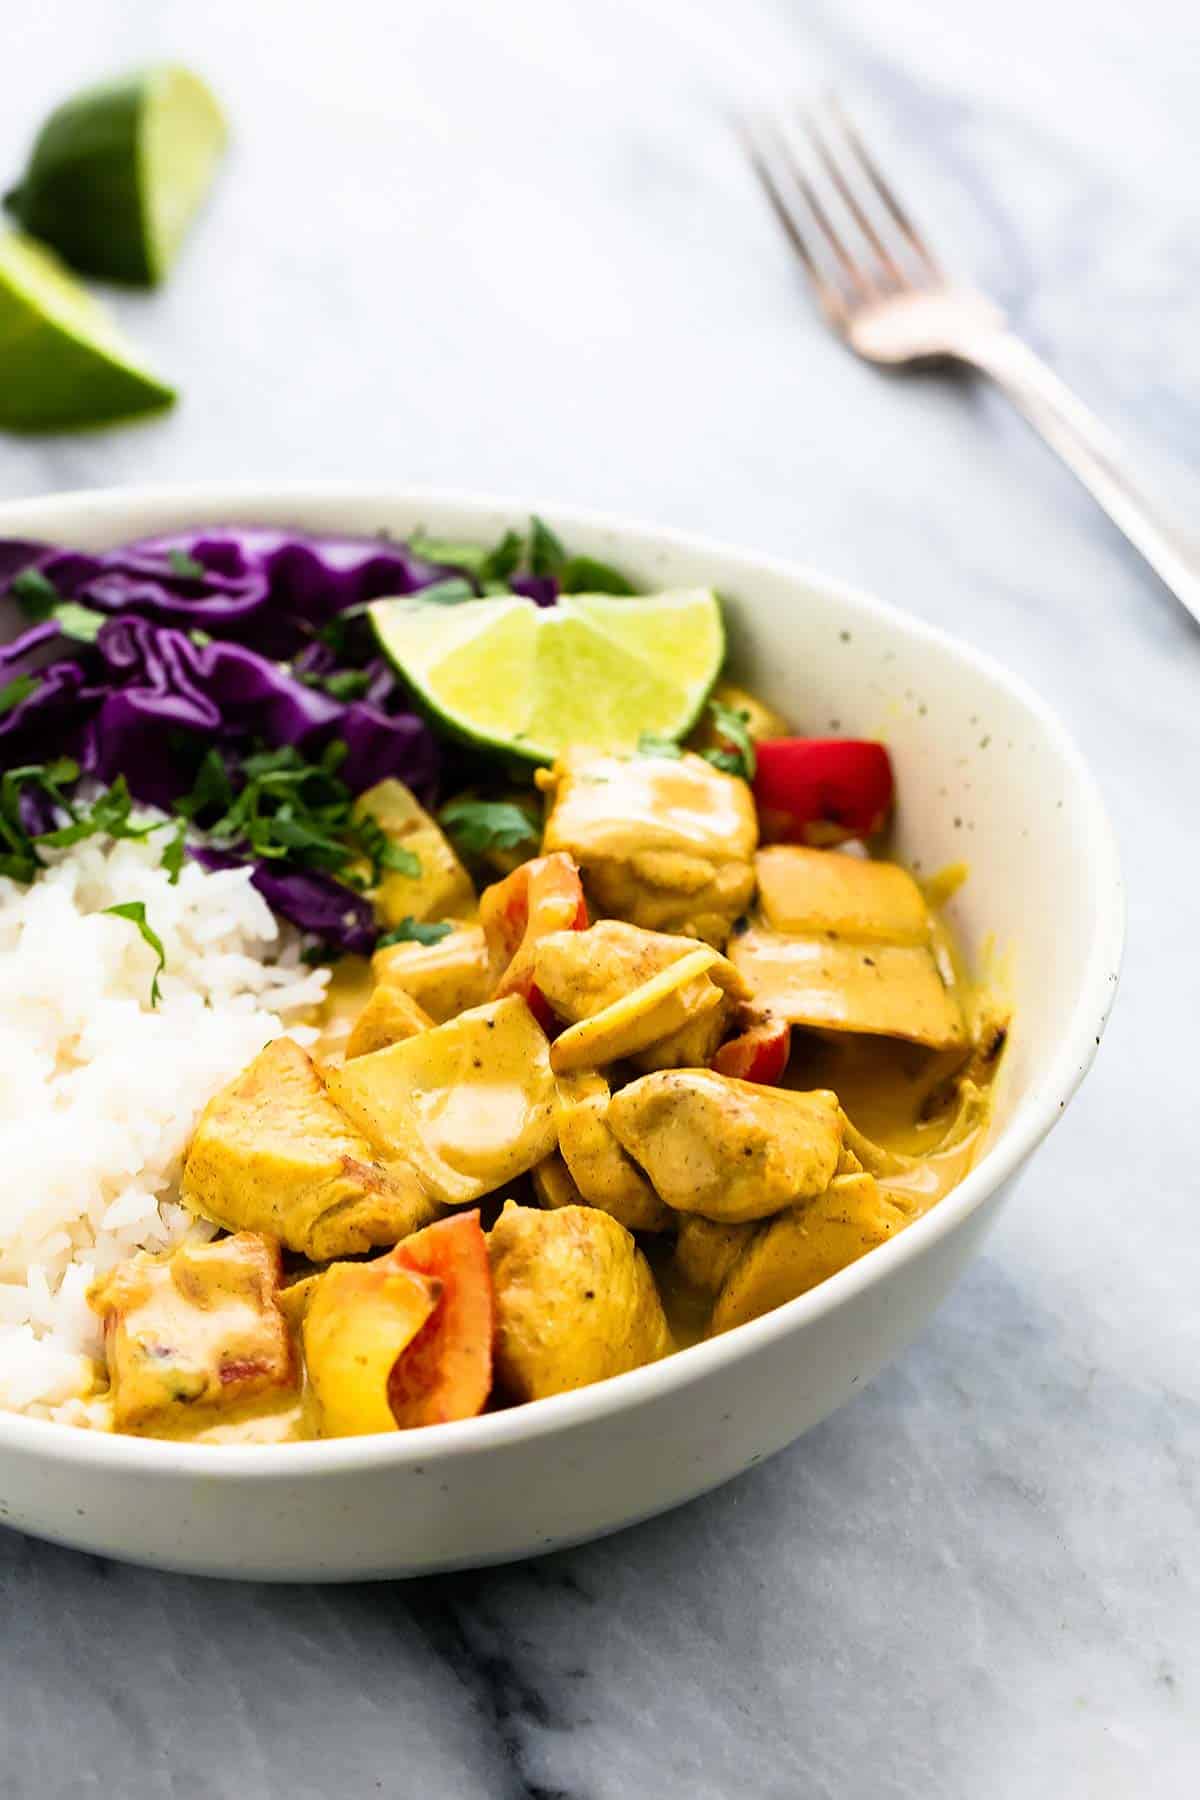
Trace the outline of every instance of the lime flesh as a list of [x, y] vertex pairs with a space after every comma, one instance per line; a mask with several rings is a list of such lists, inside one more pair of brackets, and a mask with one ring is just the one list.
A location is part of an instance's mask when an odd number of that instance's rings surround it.
[[174, 390], [144, 368], [107, 314], [44, 248], [14, 232], [0, 237], [0, 430], [47, 431], [98, 425], [157, 410], [174, 402]]
[[23, 182], [7, 198], [7, 205], [27, 231], [53, 246], [76, 270], [110, 280], [151, 286], [163, 278], [195, 213], [204, 198], [227, 137], [222, 111], [206, 84], [186, 69], [165, 66], [84, 91], [55, 110], [38, 135]]
[[519, 596], [477, 600], [447, 607], [413, 598], [375, 601], [369, 612], [381, 645], [430, 711], [456, 734], [533, 762], [549, 762], [569, 743], [610, 751], [634, 749], [643, 734], [679, 739], [692, 727], [719, 672], [725, 649], [720, 603], [711, 591], [698, 588], [625, 599], [602, 595], [563, 595], [555, 607], [541, 610]]

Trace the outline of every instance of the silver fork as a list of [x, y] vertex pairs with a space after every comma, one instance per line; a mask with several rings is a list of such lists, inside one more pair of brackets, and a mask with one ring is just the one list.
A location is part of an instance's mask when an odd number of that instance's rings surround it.
[[896, 367], [952, 362], [969, 366], [994, 380], [1063, 460], [1192, 615], [1200, 621], [1200, 559], [1130, 475], [1120, 443], [1037, 355], [1008, 329], [1003, 312], [986, 296], [946, 275], [839, 104], [831, 98], [820, 109], [743, 122], [745, 145], [777, 216], [807, 272], [826, 320], [856, 353], [870, 362]]

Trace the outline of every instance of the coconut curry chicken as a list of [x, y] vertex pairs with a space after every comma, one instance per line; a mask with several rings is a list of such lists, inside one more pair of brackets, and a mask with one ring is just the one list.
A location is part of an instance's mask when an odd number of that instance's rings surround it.
[[112, 1426], [119, 1431], [224, 1443], [397, 1431], [556, 1395], [636, 1368], [793, 1300], [904, 1230], [962, 1178], [981, 1145], [1006, 1024], [1000, 1011], [967, 982], [937, 904], [943, 892], [873, 852], [892, 805], [892, 768], [880, 745], [799, 739], [751, 697], [726, 689], [708, 732], [618, 755], [573, 745], [539, 773], [540, 840], [470, 858], [397, 780], [382, 781], [358, 803], [399, 850], [372, 893], [384, 938], [370, 961], [347, 956], [335, 971], [313, 1049], [277, 1036], [206, 1106], [187, 1153], [181, 1200], [212, 1234], [161, 1256], [141, 1252], [99, 1278], [89, 1296], [103, 1323]]

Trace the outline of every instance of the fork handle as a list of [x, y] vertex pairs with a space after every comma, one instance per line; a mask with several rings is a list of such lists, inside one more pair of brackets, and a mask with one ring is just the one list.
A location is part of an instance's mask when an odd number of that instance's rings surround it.
[[1189, 612], [1200, 622], [1200, 553], [1189, 547], [1127, 470], [1126, 455], [1117, 439], [1026, 344], [1006, 330], [985, 333], [962, 348], [963, 359], [993, 379], [1071, 470]]

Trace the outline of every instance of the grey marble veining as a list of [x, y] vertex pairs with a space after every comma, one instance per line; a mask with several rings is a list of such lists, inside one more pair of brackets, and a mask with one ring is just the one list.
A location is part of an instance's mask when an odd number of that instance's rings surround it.
[[1199, 1247], [1194, 1160], [1199, 636], [1090, 504], [996, 397], [966, 385], [885, 381], [823, 335], [724, 122], [733, 100], [836, 81], [895, 160], [941, 246], [998, 295], [1036, 346], [1149, 459], [1196, 519], [1200, 381], [1195, 159], [1200, 22], [1192, 4], [962, 0], [554, 0], [258, 1], [52, 0], [5, 16], [0, 164], [11, 171], [46, 103], [99, 70], [174, 55], [207, 69], [229, 104], [238, 140], [213, 205], [162, 295], [119, 299], [117, 310], [186, 396], [173, 417], [139, 429], [39, 442], [0, 441], [0, 492], [151, 479], [339, 475], [533, 492], [708, 530], [835, 569], [980, 643], [1026, 674], [1066, 715], [1100, 774], [1120, 833], [1130, 886], [1130, 944], [1123, 992], [1097, 1068], [990, 1239], [988, 1252], [912, 1352], [806, 1441], [718, 1494], [611, 1540], [516, 1568], [388, 1587], [306, 1590], [208, 1584], [121, 1568], [8, 1534], [0, 1535], [0, 1795], [147, 1797], [386, 1795], [783, 1800], [1020, 1800], [1192, 1796], [1200, 1788]]

